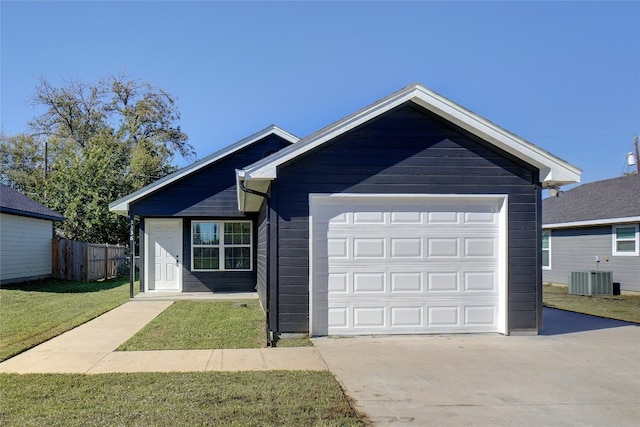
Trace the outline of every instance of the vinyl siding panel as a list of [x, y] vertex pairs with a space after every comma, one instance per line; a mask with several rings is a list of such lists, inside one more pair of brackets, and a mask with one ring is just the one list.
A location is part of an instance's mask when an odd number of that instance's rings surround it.
[[[183, 219], [183, 265], [182, 274], [183, 292], [251, 292], [256, 290], [257, 272], [258, 265], [256, 257], [258, 252], [257, 245], [259, 238], [255, 214], [245, 214], [238, 211], [236, 189], [235, 170], [253, 163], [271, 153], [291, 144], [277, 136], [271, 135], [175, 182], [132, 204], [131, 213], [138, 217], [152, 217], [156, 218], [171, 217]], [[243, 271], [209, 272], [191, 271], [191, 222], [197, 220], [252, 220], [254, 225], [253, 271]]]
[[539, 273], [539, 203], [540, 195], [537, 172], [531, 167], [441, 120], [414, 104], [406, 104], [339, 137], [292, 163], [281, 167], [273, 184], [278, 194], [278, 231], [279, 235], [278, 258], [278, 332], [308, 332], [309, 224], [309, 193], [448, 194], [509, 194], [509, 248], [515, 252], [509, 254], [509, 283], [517, 292], [509, 291], [509, 324], [511, 330], [538, 328], [541, 307], [538, 302], [541, 285]]
[[246, 218], [237, 208], [235, 170], [248, 165], [264, 157], [267, 153], [279, 150], [290, 144], [279, 137], [272, 135], [263, 140], [255, 143], [232, 154], [207, 167], [193, 173], [132, 204], [131, 211], [134, 215], [144, 217], [209, 217]]
[[[561, 284], [568, 284], [568, 276], [571, 271], [588, 271], [598, 269], [602, 271], [613, 271], [613, 282], [620, 282], [622, 290], [640, 292], [640, 256], [612, 256], [612, 229], [610, 225], [603, 226], [569, 229], [557, 229], [551, 230], [551, 269], [543, 271], [543, 281]], [[596, 266], [595, 257], [600, 256], [600, 263]], [[609, 261], [604, 260], [607, 256]]]
[[258, 225], [256, 255], [256, 279], [257, 283], [256, 288], [263, 309], [267, 307], [267, 287], [268, 283], [267, 276], [267, 248], [268, 230], [266, 218], [266, 207], [263, 207], [258, 218]]
[[9, 283], [50, 277], [52, 273], [52, 221], [2, 213], [0, 217], [0, 283]]

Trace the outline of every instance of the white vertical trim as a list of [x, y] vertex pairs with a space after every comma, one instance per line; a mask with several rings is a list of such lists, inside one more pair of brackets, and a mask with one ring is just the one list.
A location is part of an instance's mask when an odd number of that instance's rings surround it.
[[509, 230], [508, 223], [508, 195], [500, 195], [495, 198], [502, 203], [499, 206], [499, 232], [500, 260], [501, 266], [499, 269], [499, 287], [500, 287], [498, 304], [499, 308], [498, 319], [497, 324], [499, 332], [506, 335], [509, 331], [508, 326], [508, 300], [509, 296], [508, 279], [508, 268], [509, 264], [508, 251], [508, 234]]

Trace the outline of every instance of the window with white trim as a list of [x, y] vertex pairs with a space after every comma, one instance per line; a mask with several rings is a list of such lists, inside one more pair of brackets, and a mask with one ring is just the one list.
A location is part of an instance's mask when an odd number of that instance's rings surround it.
[[197, 271], [250, 271], [252, 267], [252, 223], [248, 221], [192, 221], [192, 270]]
[[628, 225], [614, 225], [612, 235], [613, 239], [612, 244], [613, 244], [612, 253], [616, 256], [637, 256], [640, 254], [639, 247], [639, 231], [638, 224], [630, 224]]
[[546, 230], [542, 232], [542, 265], [543, 269], [551, 269], [551, 230]]

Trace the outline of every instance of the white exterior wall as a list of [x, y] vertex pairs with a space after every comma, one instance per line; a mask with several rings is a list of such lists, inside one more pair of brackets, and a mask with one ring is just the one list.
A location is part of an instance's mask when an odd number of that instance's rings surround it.
[[0, 217], [0, 283], [18, 282], [24, 280], [48, 277], [52, 275], [52, 221], [2, 213]]

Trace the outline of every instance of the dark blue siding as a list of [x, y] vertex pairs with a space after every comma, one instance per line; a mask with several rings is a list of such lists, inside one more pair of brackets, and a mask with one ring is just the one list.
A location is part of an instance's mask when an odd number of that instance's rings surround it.
[[279, 137], [273, 135], [240, 150], [210, 165], [179, 180], [136, 202], [130, 207], [131, 213], [139, 217], [202, 217], [245, 218], [246, 216], [238, 211], [236, 191], [235, 170], [240, 169], [262, 158], [269, 152], [276, 151], [290, 144]]
[[257, 246], [256, 255], [256, 264], [257, 284], [256, 288], [262, 307], [266, 309], [267, 305], [267, 282], [267, 239], [266, 206], [264, 206], [260, 213], [258, 220]]
[[541, 284], [539, 276], [538, 202], [540, 198], [537, 171], [529, 165], [429, 113], [415, 104], [408, 103], [339, 137], [292, 163], [280, 168], [272, 191], [277, 191], [278, 231], [279, 235], [277, 280], [278, 300], [278, 332], [308, 332], [308, 281], [309, 273], [308, 246], [308, 193], [343, 193], [488, 194], [509, 194], [509, 232], [509, 326], [511, 331], [519, 329], [537, 329], [541, 307], [538, 295]]
[[[277, 136], [271, 135], [179, 180], [132, 204], [129, 211], [138, 217], [177, 217], [183, 219], [183, 292], [204, 292], [208, 291], [221, 292], [247, 292], [254, 291], [256, 287], [256, 262], [255, 255], [257, 251], [258, 231], [256, 224], [257, 214], [244, 214], [238, 211], [237, 206], [235, 171], [259, 160], [269, 154], [291, 144]], [[254, 225], [254, 270], [249, 272], [201, 272], [191, 271], [191, 220], [215, 220], [217, 219], [252, 220]]]

